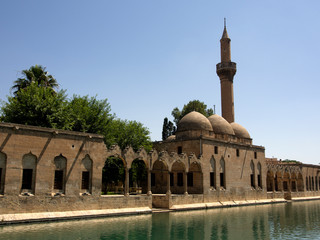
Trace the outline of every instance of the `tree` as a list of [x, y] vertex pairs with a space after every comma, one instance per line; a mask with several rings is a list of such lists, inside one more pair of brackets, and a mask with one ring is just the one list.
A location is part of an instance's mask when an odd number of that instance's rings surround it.
[[19, 91], [31, 85], [31, 83], [35, 83], [36, 85], [41, 86], [47, 88], [51, 88], [55, 93], [55, 89], [58, 89], [58, 84], [55, 78], [46, 71], [46, 68], [40, 65], [34, 65], [36, 66], [32, 66], [28, 69], [21, 72], [22, 76], [23, 77], [19, 78], [15, 81], [14, 82], [14, 86], [10, 89], [14, 90], [14, 95], [16, 96]]
[[198, 100], [192, 100], [194, 101], [189, 101], [189, 103], [183, 106], [182, 110], [178, 110], [180, 109], [177, 107], [173, 109], [172, 113], [171, 113], [174, 118], [174, 121], [176, 125], [177, 125], [180, 120], [187, 114], [193, 111], [196, 111], [202, 114], [207, 117], [208, 117], [213, 114], [213, 110], [212, 108], [208, 108], [207, 110], [207, 105], [202, 102]]
[[1, 108], [2, 113], [0, 117], [1, 121], [22, 124], [46, 127], [52, 128], [71, 129], [69, 116], [67, 108], [66, 98], [65, 91], [60, 91], [53, 95], [52, 93], [52, 89], [49, 88], [39, 87], [36, 82], [32, 82], [30, 85], [18, 91], [17, 92], [15, 97], [8, 97], [8, 102], [3, 104]]
[[168, 120], [167, 116], [166, 118], [164, 118], [162, 134], [162, 140], [164, 140], [168, 138], [170, 136], [175, 134], [176, 128], [172, 122]]

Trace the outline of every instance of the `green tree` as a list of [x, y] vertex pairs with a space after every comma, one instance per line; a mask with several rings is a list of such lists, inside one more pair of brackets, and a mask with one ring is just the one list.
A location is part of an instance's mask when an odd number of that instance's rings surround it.
[[15, 92], [13, 92], [15, 96], [16, 96], [18, 92], [22, 89], [24, 89], [34, 83], [39, 86], [40, 86], [53, 89], [55, 93], [55, 89], [58, 89], [58, 84], [55, 78], [46, 71], [46, 68], [40, 65], [34, 65], [36, 66], [32, 66], [28, 69], [21, 72], [22, 76], [23, 77], [19, 78], [15, 81], [14, 80], [14, 85], [11, 89]]
[[52, 94], [52, 89], [50, 88], [39, 87], [36, 82], [32, 82], [30, 85], [16, 92], [16, 97], [8, 97], [8, 102], [2, 104], [1, 111], [1, 115], [0, 120], [6, 122], [46, 127], [53, 128], [67, 129], [71, 129], [70, 121], [68, 112], [65, 91], [60, 91], [55, 94]]
[[180, 120], [187, 114], [193, 111], [196, 111], [202, 114], [207, 117], [208, 117], [213, 114], [213, 109], [211, 108], [207, 108], [207, 105], [202, 102], [198, 100], [192, 100], [194, 101], [189, 101], [189, 103], [183, 106], [182, 110], [181, 110], [177, 107], [173, 109], [172, 113], [171, 113], [174, 118], [174, 121], [176, 125], [177, 125]]
[[168, 138], [170, 136], [174, 134], [175, 134], [176, 128], [172, 122], [168, 120], [167, 116], [166, 118], [164, 118], [162, 134], [162, 140], [164, 140]]

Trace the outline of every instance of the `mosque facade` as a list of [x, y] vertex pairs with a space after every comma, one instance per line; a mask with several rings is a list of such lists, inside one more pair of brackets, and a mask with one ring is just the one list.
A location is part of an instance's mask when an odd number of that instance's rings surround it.
[[[129, 147], [122, 151], [117, 145], [107, 149], [103, 141], [103, 136], [94, 134], [74, 132], [8, 123], [0, 123], [0, 214], [43, 212], [55, 212], [147, 207], [167, 208], [171, 209], [180, 205], [203, 204], [215, 206], [215, 204], [270, 200], [285, 200], [320, 196], [320, 166], [265, 158], [265, 147], [253, 144], [252, 138], [246, 128], [235, 122], [233, 88], [233, 81], [236, 71], [236, 63], [231, 61], [230, 39], [225, 26], [220, 42], [221, 46], [221, 61], [216, 67], [221, 86], [222, 117], [216, 114], [207, 117], [197, 112], [190, 112], [179, 121], [176, 133], [163, 141], [154, 143], [154, 150], [148, 153], [143, 149], [136, 151]], [[112, 156], [120, 158], [124, 166], [125, 176], [120, 193], [111, 196], [102, 194], [103, 183], [102, 172], [107, 158]], [[135, 188], [129, 186], [130, 170], [134, 161], [143, 161], [147, 175], [145, 183]]]

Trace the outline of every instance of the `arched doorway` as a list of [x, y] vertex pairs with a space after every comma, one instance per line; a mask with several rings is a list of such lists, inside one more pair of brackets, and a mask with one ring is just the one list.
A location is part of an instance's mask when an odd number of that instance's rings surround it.
[[167, 191], [167, 181], [168, 169], [166, 165], [165, 165], [163, 161], [158, 160], [154, 162], [153, 167], [151, 173], [151, 190], [153, 194], [165, 194]]
[[144, 161], [143, 160], [135, 159], [132, 163], [129, 172], [129, 193], [132, 194], [145, 194], [147, 193], [148, 175], [146, 165]]
[[171, 174], [170, 180], [171, 192], [174, 194], [183, 194], [184, 192], [184, 185], [188, 183], [186, 183], [184, 178], [185, 171], [185, 167], [183, 163], [181, 162], [174, 162], [174, 164], [172, 166]]
[[125, 180], [125, 168], [124, 161], [120, 158], [116, 156], [111, 156], [106, 159], [105, 164], [102, 170], [102, 190], [101, 188], [102, 195], [111, 195], [124, 194]]

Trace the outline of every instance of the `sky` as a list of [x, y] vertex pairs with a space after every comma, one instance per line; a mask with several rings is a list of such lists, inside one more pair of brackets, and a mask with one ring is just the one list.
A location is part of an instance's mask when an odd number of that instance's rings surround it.
[[11, 95], [10, 89], [17, 78], [21, 76], [21, 71], [37, 64], [44, 66], [57, 80], [61, 89], [65, 89], [70, 99], [74, 94], [95, 96], [99, 99], [107, 99], [118, 118], [139, 121], [150, 130], [152, 141], [161, 140], [163, 119], [167, 117], [172, 121], [171, 110], [176, 107], [181, 108], [191, 100], [197, 99], [204, 102], [210, 107], [216, 106], [216, 113], [221, 115], [220, 82], [216, 72], [216, 65], [220, 60], [220, 40], [223, 30], [223, 20], [226, 16], [228, 33], [231, 40], [231, 53], [232, 61], [237, 63], [237, 71], [234, 80], [235, 121], [245, 127], [249, 132], [255, 145], [266, 147], [266, 157], [297, 160], [306, 163], [319, 164], [320, 160], [318, 156], [320, 127], [319, 61], [320, 53], [320, 1], [270, 0], [266, 1], [248, 0], [244, 1], [182, 0], [163, 0], [159, 1], [141, 0], [109, 0], [91, 1], [79, 0], [57, 1], [14, 0], [0, 2], [0, 99], [4, 101]]

